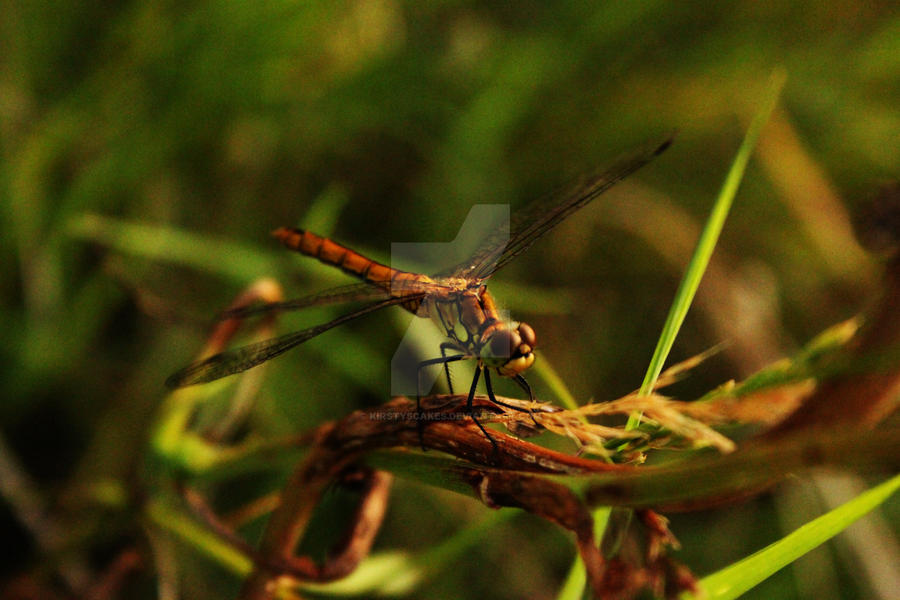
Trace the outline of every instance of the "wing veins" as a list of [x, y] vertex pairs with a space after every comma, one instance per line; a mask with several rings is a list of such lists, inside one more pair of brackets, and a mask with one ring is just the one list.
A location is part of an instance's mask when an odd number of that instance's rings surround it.
[[505, 226], [494, 232], [469, 260], [451, 271], [453, 275], [484, 280], [529, 248], [545, 234], [573, 213], [588, 204], [623, 179], [651, 161], [669, 147], [673, 139], [671, 135], [662, 142], [647, 146], [617, 159], [611, 166], [578, 179], [554, 193], [541, 197], [513, 215], [510, 224], [507, 238]]
[[403, 293], [404, 297], [426, 293], [429, 287], [441, 284], [438, 282], [427, 284], [421, 281], [403, 281], [391, 282], [389, 290], [383, 287], [370, 283], [359, 283], [336, 287], [311, 295], [289, 300], [241, 307], [225, 310], [220, 315], [218, 319], [243, 318], [276, 312], [295, 311], [313, 307], [372, 300], [380, 300], [395, 297]]
[[218, 317], [222, 320], [232, 318], [242, 318], [275, 312], [300, 310], [305, 308], [358, 301], [383, 299], [390, 295], [386, 291], [366, 283], [358, 283], [333, 288], [316, 294], [288, 300], [240, 307], [225, 310]]
[[242, 372], [269, 360], [335, 327], [385, 307], [401, 303], [416, 296], [410, 295], [402, 297], [393, 297], [367, 306], [337, 318], [327, 323], [216, 354], [208, 358], [188, 366], [175, 373], [166, 380], [166, 385], [170, 388], [178, 388], [196, 384], [210, 382], [234, 374]]

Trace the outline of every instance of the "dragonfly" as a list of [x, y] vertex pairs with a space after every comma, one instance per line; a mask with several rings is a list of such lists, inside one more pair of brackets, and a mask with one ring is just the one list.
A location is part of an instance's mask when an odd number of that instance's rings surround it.
[[[613, 161], [610, 166], [582, 176], [556, 193], [540, 198], [513, 215], [508, 222], [489, 233], [467, 260], [432, 276], [393, 268], [368, 258], [337, 242], [303, 229], [282, 227], [272, 233], [285, 247], [340, 269], [361, 281], [297, 299], [240, 308], [223, 313], [222, 318], [242, 318], [274, 311], [293, 311], [317, 306], [363, 302], [367, 304], [325, 323], [234, 349], [224, 351], [189, 365], [170, 376], [166, 382], [168, 387], [177, 388], [209, 382], [250, 369], [278, 356], [334, 328], [387, 307], [398, 305], [418, 316], [431, 319], [447, 338], [440, 345], [441, 356], [419, 362], [416, 375], [429, 366], [442, 365], [452, 394], [449, 364], [473, 358], [476, 364], [466, 403], [466, 412], [496, 448], [496, 443], [473, 413], [473, 399], [482, 373], [489, 400], [499, 406], [527, 412], [531, 411], [498, 400], [493, 390], [491, 372], [512, 379], [534, 400], [534, 395], [523, 374], [534, 364], [537, 339], [534, 329], [525, 323], [503, 319], [486, 285], [492, 275], [521, 254], [561, 222], [658, 156], [671, 145], [670, 136], [662, 141], [646, 145]], [[417, 392], [417, 410], [420, 429], [423, 421]]]

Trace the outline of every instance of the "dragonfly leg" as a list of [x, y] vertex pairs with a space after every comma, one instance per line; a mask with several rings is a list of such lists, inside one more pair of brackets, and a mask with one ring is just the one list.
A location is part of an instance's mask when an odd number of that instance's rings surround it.
[[[485, 368], [485, 383], [489, 398], [493, 402], [498, 405], [521, 412], [526, 412], [531, 416], [532, 420], [536, 426], [540, 427], [531, 409], [518, 407], [498, 400], [494, 394], [492, 387], [489, 371]], [[513, 377], [517, 384], [525, 390], [529, 395], [531, 401], [535, 400], [530, 386], [522, 376], [519, 374]]]
[[520, 374], [516, 374], [513, 379], [529, 396], [529, 400], [533, 402], [535, 401], [534, 394], [530, 385], [524, 377]]
[[[449, 394], [454, 395], [453, 387], [449, 367], [449, 362], [444, 362], [444, 368], [445, 374], [447, 381]], [[456, 349], [454, 345], [448, 342], [444, 342], [440, 344], [440, 349], [442, 358], [446, 358], [446, 351], [449, 349], [455, 350]]]
[[[475, 416], [473, 405], [473, 401], [481, 371], [484, 368], [480, 366], [476, 366], [475, 372], [468, 396], [466, 406], [466, 411], [470, 417], [481, 430], [487, 438], [492, 443], [493, 453], [496, 455], [498, 451], [498, 447], [495, 440], [493, 438]], [[484, 369], [486, 380], [487, 382], [487, 369]]]
[[465, 355], [455, 355], [453, 356], [443, 356], [440, 358], [431, 359], [420, 362], [417, 367], [416, 374], [417, 391], [416, 396], [416, 416], [418, 432], [421, 448], [425, 450], [423, 438], [424, 424], [423, 414], [421, 408], [421, 391], [420, 387], [421, 377], [421, 370], [426, 367], [436, 364], [443, 364], [446, 370], [448, 363], [458, 361], [468, 357]]
[[[529, 401], [534, 402], [535, 400], [534, 394], [530, 385], [525, 378], [520, 374], [516, 374], [513, 379], [529, 396]], [[536, 420], [532, 411], [529, 408], [529, 412], [535, 425], [540, 426]]]

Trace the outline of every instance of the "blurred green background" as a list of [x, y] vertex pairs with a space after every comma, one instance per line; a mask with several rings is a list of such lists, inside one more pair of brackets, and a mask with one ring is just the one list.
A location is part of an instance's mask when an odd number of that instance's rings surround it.
[[[127, 478], [141, 455], [166, 376], [195, 358], [216, 312], [257, 277], [274, 276], [295, 296], [348, 281], [339, 273], [279, 249], [268, 233], [279, 225], [301, 225], [388, 261], [392, 242], [449, 242], [474, 203], [526, 203], [581, 171], [677, 128], [677, 142], [665, 155], [568, 221], [495, 277], [494, 292], [504, 307], [536, 327], [542, 352], [581, 402], [615, 398], [638, 387], [700, 226], [775, 68], [789, 73], [779, 110], [764, 132], [698, 299], [672, 354], [675, 362], [725, 340], [728, 347], [673, 391], [687, 399], [785, 355], [820, 330], [865, 308], [877, 287], [878, 262], [856, 246], [849, 221], [881, 183], [897, 176], [900, 119], [900, 13], [892, 2], [767, 3], [407, 2], [6, 2], [0, 3], [0, 224], [0, 315], [3, 454], [27, 473], [48, 507], [91, 480]], [[403, 316], [383, 314], [324, 336], [269, 366], [252, 427], [273, 435], [299, 431], [389, 397], [389, 360], [405, 328]], [[422, 598], [548, 598], [554, 595], [573, 557], [569, 538], [547, 524], [521, 515], [498, 526], [415, 595]], [[685, 562], [701, 575], [749, 553], [822, 511], [835, 497], [814, 484], [741, 506], [673, 519]], [[755, 589], [752, 598], [872, 598], [887, 580], [866, 567], [872, 537], [897, 552], [884, 521], [875, 521], [879, 535], [845, 536]], [[473, 501], [399, 482], [378, 548], [425, 549], [490, 512]], [[5, 580], [44, 561], [5, 486], [0, 535], [17, 554], [2, 566]], [[201, 560], [187, 558], [189, 598], [233, 593], [235, 583]], [[315, 324], [316, 315], [287, 318], [282, 328]], [[116, 548], [129, 529], [121, 525], [102, 548]], [[150, 576], [135, 588], [146, 598], [154, 594]]]

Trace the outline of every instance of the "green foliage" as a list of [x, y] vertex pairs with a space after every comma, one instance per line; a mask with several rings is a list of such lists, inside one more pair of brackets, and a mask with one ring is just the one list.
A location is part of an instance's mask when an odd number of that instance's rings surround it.
[[740, 596], [777, 571], [793, 562], [835, 535], [841, 532], [892, 496], [900, 487], [900, 475], [895, 477], [861, 494], [852, 500], [804, 525], [780, 540], [730, 566], [704, 578], [700, 584], [705, 598], [712, 600], [729, 600]]
[[[510, 202], [514, 208], [647, 138], [678, 128], [677, 143], [668, 153], [498, 273], [493, 289], [503, 306], [536, 326], [543, 359], [558, 373], [563, 388], [535, 377], [540, 398], [566, 388], [578, 403], [619, 397], [639, 385], [697, 233], [776, 65], [791, 74], [772, 124], [764, 130], [715, 256], [671, 354], [675, 362], [725, 340], [729, 348], [679, 385], [678, 396], [692, 398], [769, 365], [823, 329], [863, 309], [875, 289], [877, 263], [857, 249], [846, 218], [880, 181], [898, 175], [898, 20], [893, 4], [843, 0], [827, 3], [586, 3], [574, 0], [504, 4], [398, 1], [57, 3], [10, 0], [0, 20], [0, 346], [2, 353], [0, 428], [44, 507], [76, 497], [95, 482], [130, 482], [134, 466], [142, 461], [166, 376], [195, 357], [214, 315], [256, 277], [277, 276], [292, 297], [348, 281], [338, 273], [280, 250], [268, 235], [277, 225], [308, 225], [385, 260], [392, 242], [450, 241], [472, 204]], [[282, 437], [389, 397], [389, 361], [405, 326], [385, 316], [331, 334], [271, 364], [251, 424], [254, 432]], [[523, 517], [514, 527], [487, 528], [414, 593], [416, 597], [553, 597], [571, 558], [570, 540]], [[431, 488], [401, 485], [377, 550], [437, 548], [437, 534], [481, 522], [483, 507]], [[773, 540], [749, 522], [734, 525], [731, 543], [736, 556], [745, 556]], [[839, 596], [864, 597], [867, 585], [852, 564], [842, 564]], [[90, 511], [77, 528], [89, 539], [117, 526], [101, 511]], [[201, 563], [185, 586], [201, 598], [219, 571]], [[803, 375], [774, 367], [745, 382], [744, 391]], [[701, 574], [722, 568], [717, 551], [696, 548], [690, 566]], [[703, 532], [704, 519], [685, 517], [675, 532], [687, 538]], [[301, 327], [336, 313], [288, 317], [279, 327]], [[57, 552], [37, 544], [28, 561], [55, 563]], [[156, 505], [152, 513], [173, 528], [190, 525]], [[206, 450], [194, 438], [180, 449], [193, 461]], [[3, 537], [22, 535], [18, 522], [4, 516]], [[285, 476], [290, 460], [272, 462], [273, 479]], [[185, 534], [196, 549], [209, 542], [198, 530]], [[785, 577], [783, 597], [799, 598], [796, 584]], [[754, 506], [775, 523], [770, 504]], [[18, 515], [15, 498], [4, 488], [4, 498]]]

